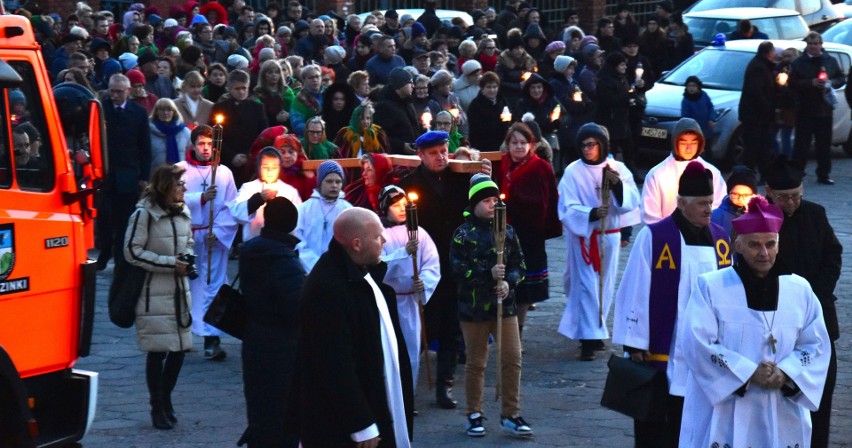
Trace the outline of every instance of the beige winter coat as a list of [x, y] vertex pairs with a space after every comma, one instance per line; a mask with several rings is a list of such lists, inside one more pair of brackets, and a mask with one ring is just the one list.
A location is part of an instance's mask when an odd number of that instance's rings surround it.
[[176, 275], [175, 264], [177, 254], [193, 253], [190, 211], [185, 205], [178, 215], [170, 216], [157, 205], [143, 198], [137, 204], [137, 208], [130, 218], [125, 237], [124, 256], [129, 263], [144, 269], [149, 273], [136, 306], [136, 318], [135, 323], [138, 345], [143, 352], [185, 351], [192, 347], [190, 308], [191, 302], [188, 277]]

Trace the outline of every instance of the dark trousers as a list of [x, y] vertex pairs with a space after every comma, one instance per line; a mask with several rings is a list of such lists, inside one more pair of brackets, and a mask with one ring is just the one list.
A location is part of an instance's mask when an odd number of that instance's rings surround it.
[[819, 409], [815, 412], [811, 412], [812, 424], [812, 431], [811, 448], [827, 448], [829, 445], [830, 423], [832, 399], [837, 377], [837, 360], [834, 341], [831, 341], [831, 356], [823, 393], [821, 400]]
[[433, 296], [424, 309], [424, 315], [428, 341], [437, 340], [438, 344], [436, 374], [436, 385], [440, 387], [451, 387], [454, 383], [454, 376], [458, 360], [458, 355], [461, 345], [462, 336], [458, 318], [458, 305], [455, 293], [455, 284], [451, 281], [442, 278]]
[[768, 167], [772, 158], [772, 142], [774, 138], [773, 128], [770, 123], [761, 124], [743, 123], [742, 128], [743, 141], [744, 145], [743, 161], [745, 165], [753, 170], [759, 171], [761, 178], [766, 178]]
[[831, 159], [830, 155], [832, 132], [832, 117], [818, 117], [801, 114], [797, 114], [796, 119], [794, 150], [794, 159], [806, 165], [811, 141], [814, 139], [817, 164], [816, 173], [818, 179], [828, 178], [831, 172]]
[[666, 422], [646, 422], [634, 420], [635, 448], [676, 448], [678, 447], [684, 401], [683, 397], [668, 395], [668, 399], [666, 402]]
[[99, 205], [99, 214], [95, 224], [96, 246], [102, 253], [107, 252], [117, 261], [124, 260], [123, 250], [126, 228], [130, 217], [135, 209], [135, 205], [139, 198], [138, 194], [122, 194], [108, 193], [103, 195]]
[[185, 352], [148, 352], [146, 360], [146, 380], [152, 405], [156, 406], [165, 401], [170, 404], [171, 400], [171, 394], [175, 386], [185, 358]]

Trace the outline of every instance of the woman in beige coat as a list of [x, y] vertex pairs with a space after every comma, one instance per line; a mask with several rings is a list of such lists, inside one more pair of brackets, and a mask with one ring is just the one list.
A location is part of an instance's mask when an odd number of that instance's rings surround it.
[[136, 321], [137, 342], [142, 351], [148, 352], [146, 364], [146, 379], [149, 390], [153, 426], [158, 429], [172, 429], [177, 421], [171, 401], [171, 394], [182, 366], [185, 352], [192, 347], [190, 307], [191, 301], [187, 276], [189, 264], [179, 259], [180, 255], [192, 254], [193, 244], [189, 209], [184, 204], [185, 183], [180, 180], [184, 170], [178, 166], [160, 165], [153, 173], [149, 184], [129, 221], [125, 239], [124, 255], [127, 262], [148, 272], [143, 289], [136, 306]]

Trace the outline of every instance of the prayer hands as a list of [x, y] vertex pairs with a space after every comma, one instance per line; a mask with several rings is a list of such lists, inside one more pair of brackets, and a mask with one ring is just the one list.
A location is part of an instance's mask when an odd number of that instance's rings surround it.
[[413, 255], [416, 254], [418, 248], [419, 242], [416, 240], [409, 240], [406, 244], [406, 251], [409, 255]]
[[502, 302], [508, 296], [509, 292], [509, 286], [506, 281], [500, 280], [495, 288], [496, 293], [498, 302]]
[[261, 195], [264, 201], [267, 201], [272, 199], [276, 197], [277, 195], [277, 190], [275, 189], [268, 188], [261, 191]]
[[213, 200], [216, 196], [217, 193], [215, 185], [211, 185], [213, 186], [208, 187], [206, 191], [202, 194], [202, 198], [205, 202], [209, 202]]
[[759, 365], [749, 380], [759, 387], [766, 389], [779, 389], [787, 382], [788, 378], [786, 374], [772, 362], [768, 361], [762, 361]]
[[492, 276], [493, 279], [499, 282], [499, 281], [504, 280], [503, 279], [505, 275], [505, 265], [503, 264], [495, 264], [495, 266], [493, 266], [491, 270]]

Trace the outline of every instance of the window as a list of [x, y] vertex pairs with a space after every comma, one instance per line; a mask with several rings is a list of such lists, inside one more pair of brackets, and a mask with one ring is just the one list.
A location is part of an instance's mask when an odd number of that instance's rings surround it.
[[53, 189], [55, 181], [53, 156], [41, 98], [32, 66], [26, 61], [8, 61], [23, 79], [21, 86], [13, 89], [5, 89], [4, 93], [7, 99], [9, 120], [4, 119], [3, 123], [10, 123], [11, 135], [1, 141], [8, 142], [14, 153], [15, 167], [15, 175], [19, 187], [24, 190], [39, 191], [49, 191]]

